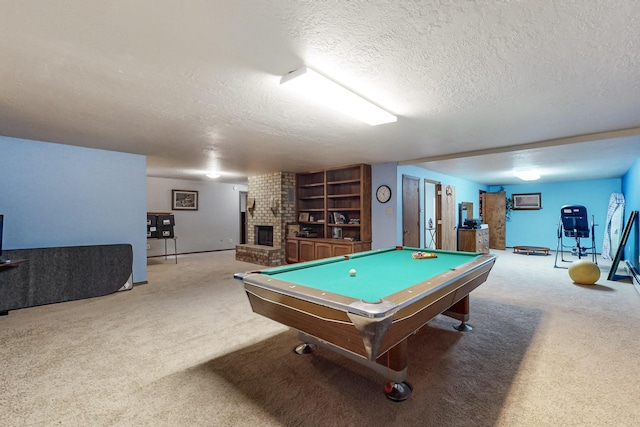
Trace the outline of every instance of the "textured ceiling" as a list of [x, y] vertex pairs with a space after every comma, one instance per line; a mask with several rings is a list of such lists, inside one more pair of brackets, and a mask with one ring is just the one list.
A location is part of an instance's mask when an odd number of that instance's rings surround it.
[[[358, 162], [415, 164], [488, 184], [514, 183], [510, 171], [514, 166], [546, 168], [545, 180], [563, 180], [620, 177], [640, 154], [640, 4], [637, 0], [409, 1], [203, 1], [159, 2], [148, 0], [117, 0], [102, 2], [67, 0], [36, 2], [0, 0], [0, 135], [143, 154], [147, 155], [148, 175], [203, 180], [205, 171], [221, 170], [224, 182], [241, 182], [248, 175], [284, 170], [295, 172]], [[306, 63], [399, 116], [398, 122], [374, 127], [341, 116], [279, 87], [280, 77]]]

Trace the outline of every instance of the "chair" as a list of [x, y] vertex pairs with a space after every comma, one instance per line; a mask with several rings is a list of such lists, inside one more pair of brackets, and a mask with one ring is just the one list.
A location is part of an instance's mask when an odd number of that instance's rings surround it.
[[[594, 263], [597, 264], [594, 229], [595, 226], [593, 218], [589, 225], [587, 211], [584, 206], [576, 205], [564, 205], [560, 211], [560, 220], [558, 228], [558, 244], [556, 252], [556, 262], [554, 266], [558, 267], [557, 263], [558, 253], [560, 253], [562, 262], [569, 262], [564, 259], [564, 248], [568, 247], [572, 247], [572, 252], [576, 252], [579, 259], [584, 255], [591, 254]], [[582, 247], [580, 239], [591, 237], [591, 247]], [[563, 238], [575, 238], [575, 246], [568, 245], [564, 245]]]

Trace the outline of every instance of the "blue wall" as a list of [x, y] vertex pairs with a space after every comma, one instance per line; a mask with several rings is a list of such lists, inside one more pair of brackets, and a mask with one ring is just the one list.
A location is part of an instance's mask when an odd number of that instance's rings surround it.
[[[542, 210], [515, 210], [511, 212], [511, 218], [506, 224], [506, 246], [527, 245], [544, 246], [555, 250], [558, 242], [557, 234], [560, 217], [560, 208], [564, 205], [582, 205], [586, 207], [591, 223], [591, 216], [595, 218], [595, 240], [597, 253], [601, 251], [604, 234], [609, 199], [611, 194], [621, 192], [621, 179], [608, 179], [554, 183], [532, 183], [517, 185], [505, 185], [504, 189], [508, 197], [515, 193], [541, 193]], [[582, 238], [581, 245], [586, 247], [590, 246], [590, 242]], [[488, 191], [499, 191], [499, 187], [490, 186]], [[575, 242], [565, 239], [565, 245]]]
[[[402, 176], [405, 175], [418, 178], [422, 181], [419, 186], [421, 214], [420, 225], [421, 234], [420, 243], [424, 246], [425, 239], [424, 235], [425, 231], [424, 216], [422, 213], [424, 209], [424, 179], [438, 182], [444, 185], [450, 185], [455, 187], [456, 210], [459, 203], [464, 202], [473, 202], [474, 206], [474, 217], [479, 217], [479, 190], [486, 190], [487, 186], [482, 184], [428, 170], [423, 168], [408, 165], [410, 166], [401, 166], [397, 168], [396, 187], [396, 194], [402, 195]], [[397, 204], [398, 206], [398, 220], [396, 226], [396, 244], [401, 246], [403, 237], [402, 228], [402, 202], [400, 199]]]
[[5, 214], [4, 233], [4, 248], [11, 249], [121, 243], [132, 243], [134, 253], [133, 282], [146, 282], [146, 160], [145, 156], [4, 137], [0, 136], [0, 213]]
[[[558, 242], [557, 233], [561, 206], [571, 204], [584, 205], [587, 209], [589, 216], [593, 215], [596, 223], [595, 232], [596, 251], [601, 251], [609, 199], [611, 194], [622, 191], [622, 178], [616, 179], [578, 181], [557, 183], [531, 183], [503, 186], [507, 196], [520, 193], [542, 193], [542, 209], [533, 211], [511, 211], [511, 218], [506, 224], [506, 246], [525, 245], [545, 246], [555, 250]], [[467, 202], [474, 202], [474, 217], [479, 217], [479, 191], [499, 191], [500, 186], [489, 186], [439, 173], [415, 166], [397, 166], [393, 163], [372, 166], [372, 188], [374, 192], [379, 184], [391, 184], [395, 194], [389, 203], [382, 205], [374, 199], [372, 203], [373, 249], [377, 248], [402, 244], [402, 199], [402, 176], [407, 175], [455, 186], [456, 204]], [[640, 166], [637, 162], [634, 167], [635, 175], [630, 171], [628, 180], [635, 182], [635, 188], [638, 188]], [[420, 205], [422, 210], [424, 204], [424, 186], [420, 184]], [[421, 217], [421, 243], [424, 244], [424, 223]], [[582, 240], [582, 246], [590, 246], [590, 241]], [[391, 229], [395, 230], [393, 242], [390, 232]], [[572, 243], [565, 238], [564, 243], [567, 245]], [[391, 175], [395, 167], [395, 176]], [[387, 213], [389, 209], [396, 212]], [[640, 201], [636, 198], [636, 206]], [[631, 212], [628, 206], [626, 212]]]
[[[625, 197], [625, 228], [631, 211], [640, 211], [640, 159], [638, 159], [622, 178], [622, 191]], [[632, 261], [636, 269], [640, 271], [640, 254], [638, 250], [640, 235], [640, 223], [636, 223], [625, 247], [625, 259]]]

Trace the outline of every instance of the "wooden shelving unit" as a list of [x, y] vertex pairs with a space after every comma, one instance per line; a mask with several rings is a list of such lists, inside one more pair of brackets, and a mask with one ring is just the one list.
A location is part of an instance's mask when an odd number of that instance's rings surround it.
[[[301, 230], [309, 231], [309, 238], [325, 239], [319, 247], [317, 259], [326, 253], [334, 254], [333, 248], [324, 248], [322, 244], [340, 244], [343, 250], [345, 244], [354, 243], [353, 250], [363, 250], [370, 249], [371, 235], [371, 166], [366, 164], [358, 164], [318, 171], [296, 174], [296, 208], [298, 220]], [[293, 248], [293, 241], [287, 246]], [[292, 260], [296, 257], [287, 257]], [[303, 257], [306, 261], [308, 256]]]

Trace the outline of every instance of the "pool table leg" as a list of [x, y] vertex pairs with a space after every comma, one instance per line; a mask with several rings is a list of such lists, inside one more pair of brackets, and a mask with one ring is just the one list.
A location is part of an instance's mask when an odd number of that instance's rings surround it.
[[294, 352], [300, 355], [313, 353], [316, 349], [318, 347], [314, 344], [304, 342], [304, 343], [300, 344], [294, 348]]
[[[405, 339], [399, 343], [377, 359], [377, 362], [385, 366], [389, 369], [396, 372], [404, 372], [406, 378], [406, 370], [408, 363], [408, 339]], [[403, 401], [407, 399], [411, 396], [412, 388], [404, 379], [401, 381], [391, 381], [385, 384], [384, 389], [385, 394], [390, 400], [397, 401]]]
[[473, 328], [465, 322], [469, 319], [469, 295], [466, 296], [449, 308], [443, 314], [453, 318], [461, 321], [461, 323], [453, 326], [457, 330], [463, 332], [471, 331]]
[[385, 393], [389, 399], [396, 401], [402, 401], [407, 399], [411, 394], [411, 386], [405, 382], [407, 376], [408, 354], [408, 339], [404, 340], [386, 352], [374, 361], [369, 360], [365, 357], [346, 350], [336, 345], [299, 331], [299, 339], [303, 342], [295, 348], [294, 352], [298, 354], [307, 354], [313, 352], [317, 346], [325, 347], [354, 361], [368, 367], [384, 377], [389, 381], [384, 387]]

